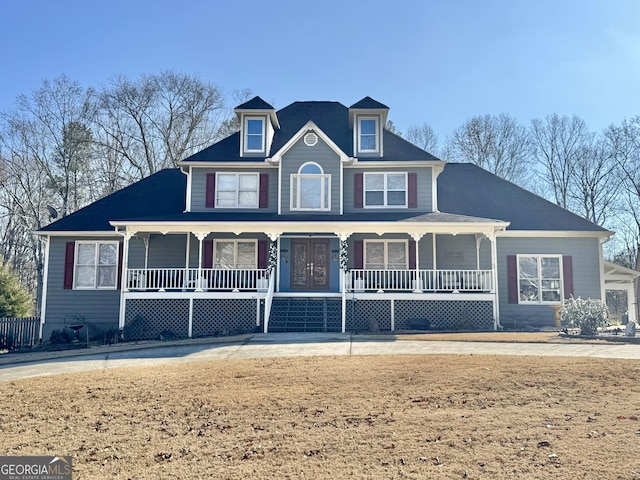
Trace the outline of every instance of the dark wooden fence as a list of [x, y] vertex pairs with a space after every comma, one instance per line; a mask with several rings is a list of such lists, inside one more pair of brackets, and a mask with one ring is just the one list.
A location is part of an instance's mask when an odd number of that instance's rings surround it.
[[39, 340], [40, 317], [23, 317], [21, 318], [0, 318], [0, 350], [13, 350], [21, 348], [34, 346]]

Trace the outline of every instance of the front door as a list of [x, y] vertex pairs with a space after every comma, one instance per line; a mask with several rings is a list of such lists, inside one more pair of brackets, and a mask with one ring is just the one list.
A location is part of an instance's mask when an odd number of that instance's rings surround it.
[[329, 266], [330, 260], [329, 239], [292, 239], [292, 253], [291, 288], [295, 290], [329, 290]]

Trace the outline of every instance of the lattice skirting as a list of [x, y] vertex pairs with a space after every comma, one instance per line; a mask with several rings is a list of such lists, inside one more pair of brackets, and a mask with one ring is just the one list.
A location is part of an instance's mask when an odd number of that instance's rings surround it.
[[[493, 330], [493, 306], [491, 301], [437, 301], [415, 300], [394, 300], [394, 316], [395, 330], [407, 330], [414, 329], [416, 324], [429, 324], [431, 330]], [[346, 325], [348, 331], [365, 331], [369, 329], [369, 323], [372, 319], [378, 321], [380, 330], [391, 330], [391, 300], [357, 300], [355, 301], [347, 301], [347, 312]]]
[[350, 301], [348, 300], [346, 304], [346, 331], [366, 331], [370, 329], [369, 321], [376, 320], [378, 323], [378, 327], [380, 331], [391, 330], [391, 302], [388, 300], [362, 300]]
[[256, 300], [252, 299], [205, 299], [199, 300], [195, 299], [193, 309], [193, 337], [206, 336], [236, 334], [252, 332], [256, 327]]
[[188, 337], [189, 299], [128, 299], [126, 305], [124, 335], [126, 341], [158, 339], [172, 337]]
[[[189, 337], [189, 299], [129, 299], [126, 304], [124, 333], [126, 341], [158, 339], [183, 338]], [[256, 299], [193, 299], [192, 337], [202, 336], [225, 335], [244, 333], [253, 331], [256, 327]], [[264, 309], [261, 305], [261, 317]]]

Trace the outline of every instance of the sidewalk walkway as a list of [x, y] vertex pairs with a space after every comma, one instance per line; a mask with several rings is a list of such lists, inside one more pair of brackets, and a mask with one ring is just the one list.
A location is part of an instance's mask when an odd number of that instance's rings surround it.
[[399, 340], [379, 335], [357, 335], [334, 333], [276, 333], [270, 334], [252, 334], [233, 337], [199, 339], [174, 342], [155, 342], [125, 343], [111, 346], [95, 347], [90, 349], [59, 352], [41, 352], [0, 356], [0, 382], [63, 373], [118, 368], [128, 366], [150, 366], [209, 360], [299, 356], [362, 355], [421, 354], [488, 355], [597, 357], [640, 360], [640, 345], [624, 344], [609, 344], [603, 345], [583, 344], [522, 343]]

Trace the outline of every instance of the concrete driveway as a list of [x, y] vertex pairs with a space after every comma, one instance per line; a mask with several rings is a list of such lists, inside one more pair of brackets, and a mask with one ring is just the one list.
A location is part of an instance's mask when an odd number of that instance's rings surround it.
[[153, 342], [97, 347], [87, 350], [1, 355], [0, 360], [0, 382], [65, 373], [136, 366], [151, 366], [200, 361], [251, 358], [307, 356], [414, 354], [495, 355], [595, 357], [640, 360], [640, 345], [622, 344], [593, 345], [589, 344], [515, 343], [487, 342], [429, 341], [395, 340], [391, 337], [327, 333], [274, 333], [270, 334], [255, 334], [224, 338], [191, 340], [171, 343]]

